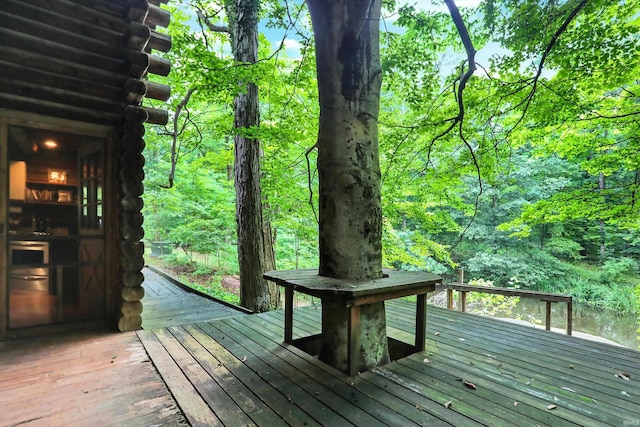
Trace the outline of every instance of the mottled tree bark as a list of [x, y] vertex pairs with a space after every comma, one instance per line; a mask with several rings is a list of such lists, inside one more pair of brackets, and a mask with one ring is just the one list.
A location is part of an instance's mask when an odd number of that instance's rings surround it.
[[[262, 275], [264, 271], [264, 253], [261, 188], [260, 183], [260, 141], [246, 136], [244, 130], [259, 126], [259, 117], [258, 88], [254, 82], [240, 82], [240, 92], [235, 100], [234, 109], [235, 116], [234, 125], [238, 132], [235, 137], [235, 162], [234, 171], [236, 195], [236, 213], [238, 244], [238, 254], [240, 274], [240, 302], [242, 306], [260, 312], [269, 310], [269, 297], [267, 284]], [[258, 0], [234, 0], [228, 9], [232, 26], [232, 49], [237, 62], [252, 64], [257, 61], [258, 31], [258, 18], [259, 4]]]
[[[318, 140], [319, 202], [319, 244], [320, 256], [319, 275], [347, 279], [374, 279], [382, 276], [380, 171], [378, 151], [378, 119], [381, 81], [379, 50], [379, 32], [380, 0], [307, 0], [312, 20], [315, 38], [320, 107], [320, 120]], [[389, 361], [384, 302], [362, 307], [361, 312], [362, 331], [360, 355], [362, 371]], [[348, 309], [330, 302], [323, 302], [323, 334], [320, 358], [338, 369], [346, 370]]]

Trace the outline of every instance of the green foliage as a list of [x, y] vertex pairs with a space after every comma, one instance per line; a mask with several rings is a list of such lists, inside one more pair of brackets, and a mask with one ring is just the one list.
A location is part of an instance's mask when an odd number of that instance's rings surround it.
[[562, 259], [578, 260], [582, 258], [580, 252], [584, 249], [580, 243], [568, 238], [560, 236], [549, 238], [546, 244], [546, 249], [555, 256]]
[[172, 254], [162, 258], [160, 265], [162, 268], [170, 270], [182, 283], [191, 288], [217, 299], [237, 305], [239, 305], [239, 295], [230, 292], [221, 286], [221, 279], [230, 273], [225, 271], [212, 269], [205, 266], [189, 257], [181, 256], [178, 254]]
[[[453, 131], [445, 132], [460, 113], [456, 89], [465, 54], [450, 15], [384, 2], [395, 20], [382, 35], [382, 67], [384, 75], [378, 124], [383, 202], [383, 250], [385, 267], [426, 270], [449, 276], [460, 265], [468, 275], [501, 285], [572, 294], [578, 301], [628, 312], [640, 312], [638, 292], [640, 248], [639, 192], [640, 150], [637, 125], [640, 62], [639, 1], [592, 0], [567, 25], [566, 31], [553, 39], [578, 2], [547, 0], [486, 0], [479, 9], [462, 10], [476, 49], [493, 48], [491, 59], [475, 58], [482, 66], [467, 83], [463, 95], [465, 118]], [[170, 240], [181, 248], [173, 257], [189, 255], [191, 261], [231, 271], [236, 269], [234, 189], [227, 173], [233, 168], [233, 101], [240, 79], [255, 81], [261, 89], [261, 126], [243, 131], [260, 140], [264, 154], [261, 161], [264, 216], [274, 229], [277, 268], [312, 268], [317, 266], [317, 175], [315, 170], [318, 106], [314, 51], [303, 3], [295, 5], [272, 1], [261, 4], [265, 29], [282, 28], [282, 39], [259, 37], [259, 63], [250, 67], [232, 62], [228, 34], [198, 29], [185, 3], [175, 10], [171, 27], [173, 71], [168, 78], [173, 90], [169, 108], [175, 110], [189, 89], [196, 88], [187, 107], [188, 119], [179, 122], [178, 165], [173, 189], [167, 189], [173, 127], [151, 129], [146, 135], [145, 226], [148, 240]], [[210, 1], [198, 3], [222, 25], [226, 23], [221, 4]], [[300, 42], [301, 56], [292, 58], [278, 47], [283, 39]], [[508, 310], [495, 300], [490, 305]], [[537, 66], [545, 60], [539, 77]]]
[[[469, 292], [467, 299], [467, 305], [469, 310], [482, 315], [496, 317], [511, 317], [515, 307], [520, 300], [520, 297], [511, 297], [495, 294], [490, 294], [479, 292]], [[494, 287], [494, 282], [482, 279], [474, 279], [468, 283], [473, 286]]]
[[602, 274], [611, 281], [615, 281], [629, 276], [633, 276], [637, 275], [639, 268], [638, 262], [630, 258], [624, 257], [615, 259], [607, 260], [602, 267]]
[[637, 310], [638, 315], [638, 319], [637, 323], [639, 327], [638, 328], [637, 333], [638, 331], [638, 350], [640, 350], [640, 284], [636, 285], [634, 292], [635, 294], [635, 302], [637, 307], [639, 307]]

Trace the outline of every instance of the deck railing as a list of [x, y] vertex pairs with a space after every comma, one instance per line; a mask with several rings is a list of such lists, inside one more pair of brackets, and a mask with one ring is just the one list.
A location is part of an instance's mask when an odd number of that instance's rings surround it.
[[451, 310], [453, 307], [453, 290], [459, 291], [460, 311], [466, 312], [466, 301], [467, 293], [472, 292], [495, 294], [507, 296], [515, 296], [525, 298], [537, 299], [546, 303], [546, 311], [545, 326], [546, 330], [550, 330], [551, 326], [551, 304], [558, 302], [565, 302], [567, 306], [566, 331], [567, 335], [572, 335], [572, 296], [566, 294], [548, 293], [536, 291], [499, 287], [477, 286], [460, 283], [449, 283], [444, 285], [447, 291], [447, 308]]

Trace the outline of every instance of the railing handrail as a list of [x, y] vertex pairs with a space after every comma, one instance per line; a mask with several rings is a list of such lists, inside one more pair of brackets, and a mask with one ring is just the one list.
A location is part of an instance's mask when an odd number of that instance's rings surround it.
[[551, 293], [522, 289], [486, 286], [477, 286], [463, 283], [452, 282], [443, 285], [447, 291], [447, 308], [451, 310], [453, 307], [453, 290], [457, 290], [460, 294], [460, 311], [466, 312], [466, 294], [469, 292], [475, 292], [495, 294], [507, 296], [513, 296], [537, 299], [546, 303], [546, 330], [550, 330], [551, 324], [551, 304], [555, 302], [565, 302], [567, 305], [567, 324], [566, 329], [567, 335], [572, 335], [572, 296], [567, 294]]

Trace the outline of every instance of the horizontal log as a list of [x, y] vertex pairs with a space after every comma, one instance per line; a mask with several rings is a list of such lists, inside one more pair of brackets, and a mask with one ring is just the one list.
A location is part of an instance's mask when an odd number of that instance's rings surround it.
[[[18, 0], [2, 0], [2, 11], [20, 19], [24, 22], [30, 22], [28, 26], [36, 27], [45, 25], [61, 30], [73, 33], [76, 37], [80, 37], [96, 41], [100, 41], [115, 46], [121, 46], [124, 39], [124, 33], [121, 28], [116, 31], [96, 25], [93, 21], [88, 20], [86, 15], [83, 17], [77, 17], [61, 14], [56, 8], [47, 8], [35, 7], [29, 2]], [[92, 9], [84, 8], [85, 14]], [[27, 28], [23, 27], [26, 33], [30, 31]]]
[[143, 51], [146, 47], [150, 40], [151, 36], [151, 31], [149, 27], [143, 24], [136, 22], [131, 22], [128, 29], [127, 36], [127, 47], [136, 51]]
[[111, 86], [121, 87], [126, 80], [126, 76], [119, 73], [112, 72], [99, 68], [92, 67], [61, 59], [54, 58], [30, 51], [7, 46], [5, 45], [0, 45], [0, 59], [20, 66], [38, 69], [56, 74], [60, 74], [96, 83], [104, 84]]
[[91, 68], [97, 68], [106, 71], [120, 73], [126, 70], [124, 66], [128, 64], [121, 58], [112, 58], [92, 52], [88, 52], [74, 47], [64, 46], [49, 40], [40, 38], [7, 28], [0, 26], [0, 39], [4, 46], [29, 52], [42, 55], [49, 58], [53, 58], [85, 66]]
[[148, 71], [149, 73], [163, 76], [167, 76], [171, 69], [171, 61], [161, 57], [143, 52], [130, 51], [128, 55], [127, 66], [128, 64], [128, 76], [135, 78], [141, 78]]
[[167, 59], [160, 57], [156, 55], [149, 55], [149, 61], [150, 59], [148, 70], [149, 73], [162, 76], [166, 76], [170, 73], [171, 67], [171, 61]]
[[133, 78], [142, 78], [147, 72], [151, 64], [151, 57], [148, 53], [134, 51], [130, 51], [127, 57], [127, 75]]
[[123, 256], [121, 259], [121, 266], [124, 271], [139, 271], [143, 269], [145, 264], [144, 256], [132, 257], [127, 257]]
[[137, 286], [139, 287], [123, 287], [120, 292], [122, 300], [126, 302], [130, 302], [141, 301], [145, 295], [145, 291], [143, 287]]
[[158, 6], [153, 4], [149, 4], [149, 12], [144, 22], [146, 24], [152, 27], [158, 26], [166, 28], [170, 25], [171, 15], [169, 11], [162, 9]]
[[122, 107], [125, 103], [125, 98], [121, 87], [113, 86], [108, 86], [100, 83], [90, 82], [75, 78], [31, 68], [22, 67], [18, 65], [0, 60], [0, 73], [5, 79], [14, 81], [17, 86], [29, 84], [52, 90], [56, 89], [70, 93], [81, 94], [85, 98], [92, 98], [98, 101], [119, 103]]
[[151, 37], [147, 46], [151, 49], [156, 50], [163, 52], [168, 52], [171, 48], [172, 44], [171, 37], [167, 34], [161, 33], [151, 29]]
[[141, 103], [147, 92], [147, 87], [143, 81], [141, 80], [131, 78], [126, 81], [125, 85], [126, 97], [127, 103], [135, 105], [139, 105]]
[[[123, 181], [121, 184], [121, 189], [122, 193], [128, 196], [141, 197], [144, 193], [144, 186], [142, 182], [138, 181]], [[142, 225], [142, 218], [131, 217], [125, 216], [122, 221], [126, 220], [125, 225], [133, 227]]]
[[[90, 22], [91, 25], [111, 30], [118, 33], [123, 34], [126, 32], [126, 24], [122, 19], [122, 8], [115, 5], [115, 2], [95, 2], [91, 3], [66, 0], [29, 0], [28, 3], [32, 6], [53, 11], [59, 14], [85, 22]], [[106, 6], [111, 6], [106, 9], [100, 6]]]
[[145, 279], [144, 274], [139, 271], [135, 272], [127, 272], [123, 274], [122, 279], [123, 285], [127, 287], [136, 287], [141, 286]]
[[128, 21], [143, 23], [146, 18], [148, 13], [149, 5], [146, 0], [127, 0], [128, 7], [125, 16]]
[[167, 101], [170, 96], [171, 90], [170, 86], [154, 82], [138, 80], [139, 79], [128, 79], [125, 85], [125, 90], [127, 93], [127, 102], [134, 105], [139, 105], [144, 97], [158, 100]]
[[[125, 227], [123, 226], [121, 230], [122, 234], [122, 237], [126, 240], [131, 242], [143, 240], [144, 236], [144, 229], [141, 227], [134, 228], [130, 227]], [[125, 270], [128, 271], [135, 271], [135, 269]]]
[[[129, 196], [124, 196], [120, 202], [121, 207], [125, 210], [134, 212], [141, 211], [144, 206], [144, 202], [142, 198]], [[137, 235], [137, 231], [129, 232], [123, 233], [123, 237], [125, 237], [125, 240], [132, 241], [137, 241], [141, 240], [145, 236], [143, 231], [141, 236], [137, 238], [133, 238], [134, 235]]]
[[134, 122], [143, 123], [147, 121], [149, 117], [149, 113], [147, 112], [145, 108], [136, 106], [127, 106], [124, 111], [124, 115], [123, 116], [126, 121], [130, 121]]
[[142, 326], [142, 319], [140, 315], [131, 315], [127, 316], [123, 315], [118, 319], [118, 330], [121, 332], [128, 332], [133, 331], [140, 330]]
[[136, 137], [141, 138], [146, 134], [146, 129], [142, 122], [138, 122], [126, 121], [123, 125], [123, 134], [132, 137]]
[[147, 89], [146, 94], [146, 98], [154, 99], [163, 101], [167, 101], [170, 97], [171, 93], [171, 87], [167, 85], [155, 82], [149, 81], [144, 81]]
[[6, 94], [0, 92], [0, 105], [5, 109], [30, 113], [46, 116], [82, 122], [113, 126], [118, 125], [121, 120], [121, 114], [115, 115], [103, 112], [76, 108], [65, 105]]
[[144, 122], [155, 124], [164, 125], [168, 124], [168, 113], [166, 110], [162, 110], [149, 107], [137, 106], [127, 106], [125, 109], [125, 120]]
[[145, 174], [143, 170], [139, 170], [137, 171], [128, 169], [124, 169], [122, 168], [121, 167], [119, 176], [122, 181], [132, 181], [143, 182], [145, 177]]
[[[69, 28], [59, 28], [32, 21], [22, 17], [7, 13], [0, 9], [0, 27], [32, 36], [37, 38], [54, 42], [62, 45], [76, 48], [89, 52], [99, 52], [103, 55], [112, 58], [118, 58], [122, 56], [122, 42], [118, 43], [110, 43], [88, 37], [83, 36], [73, 32], [73, 27]], [[122, 35], [119, 40], [124, 41], [124, 35]]]
[[[120, 241], [120, 248], [123, 255], [130, 257], [134, 256], [136, 257], [144, 255], [145, 247], [144, 242], [136, 242]], [[127, 215], [136, 215], [143, 216], [139, 211], [138, 213], [127, 213]]]
[[120, 165], [123, 169], [127, 169], [131, 170], [136, 171], [142, 170], [144, 168], [145, 160], [144, 156], [141, 154], [129, 153], [125, 156], [120, 156]]
[[73, 107], [104, 112], [117, 115], [123, 111], [123, 103], [112, 101], [98, 97], [93, 97], [85, 96], [73, 91], [65, 90], [7, 79], [0, 77], [0, 91], [6, 94], [21, 96], [37, 100], [53, 102]]
[[[142, 224], [144, 224], [144, 218], [140, 212], [131, 212], [125, 211], [122, 215], [122, 224], [131, 227], [142, 227]], [[142, 256], [142, 254], [134, 254], [133, 252], [129, 252], [125, 254], [123, 252], [123, 256], [131, 257], [136, 256]], [[142, 183], [137, 183], [140, 185]], [[142, 194], [139, 195], [142, 196]]]
[[112, 0], [107, 1], [85, 0], [79, 0], [79, 2], [87, 5], [94, 9], [102, 12], [106, 14], [109, 14], [121, 17], [123, 16], [125, 10], [125, 6], [121, 0], [114, 1]]
[[131, 151], [135, 155], [139, 155], [143, 150], [145, 146], [145, 142], [143, 138], [132, 134], [125, 134], [120, 141], [121, 150], [124, 154], [131, 155]]
[[139, 107], [141, 108], [145, 108], [148, 114], [147, 124], [148, 123], [160, 125], [166, 125], [169, 120], [169, 116], [168, 111], [164, 110], [147, 107]]

